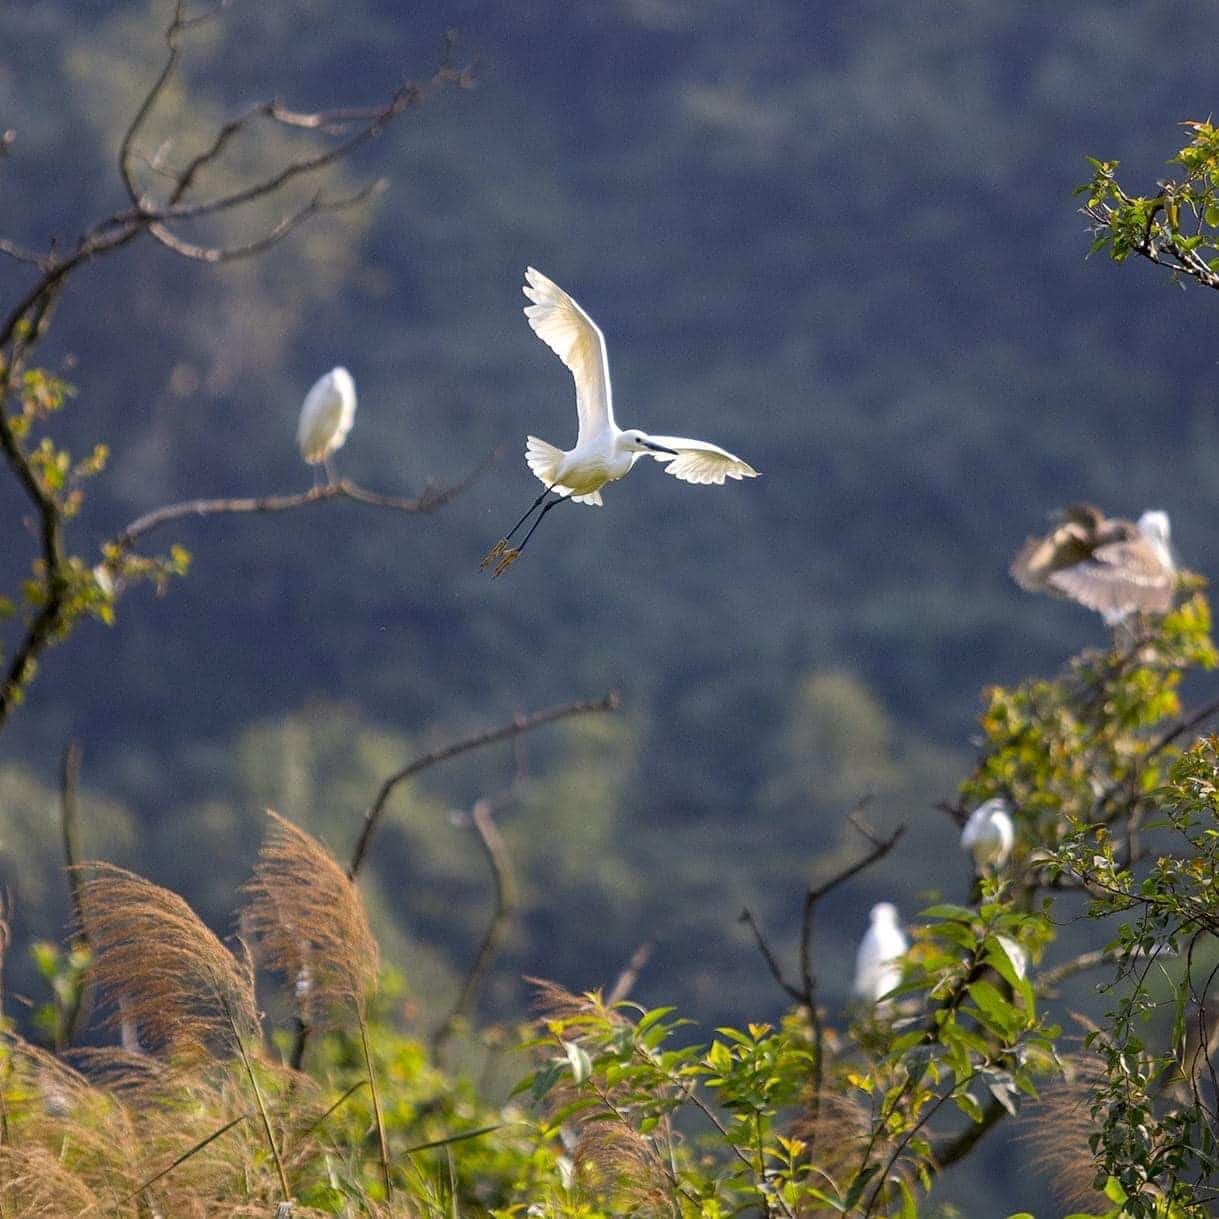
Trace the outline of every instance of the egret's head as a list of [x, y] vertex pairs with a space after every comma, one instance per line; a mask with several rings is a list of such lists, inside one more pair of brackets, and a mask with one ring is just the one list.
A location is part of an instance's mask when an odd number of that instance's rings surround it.
[[637, 429], [630, 429], [620, 433], [618, 437], [618, 445], [624, 451], [634, 453], [658, 453], [676, 456], [676, 451], [653, 440], [645, 433]]
[[1171, 532], [1168, 514], [1162, 510], [1148, 510], [1141, 515], [1138, 521], [1138, 529], [1148, 540], [1160, 546], [1167, 547], [1171, 545]]
[[1011, 812], [1011, 803], [1003, 797], [992, 797], [979, 806], [975, 813], [980, 821], [992, 821], [997, 817], [1009, 817]]
[[872, 924], [887, 925], [896, 925], [898, 920], [898, 910], [894, 904], [887, 902], [881, 902], [874, 905], [869, 913]]

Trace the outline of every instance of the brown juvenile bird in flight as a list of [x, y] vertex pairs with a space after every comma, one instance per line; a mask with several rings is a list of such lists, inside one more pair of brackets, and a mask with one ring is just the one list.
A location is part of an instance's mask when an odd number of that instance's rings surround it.
[[1121, 518], [1107, 518], [1092, 504], [1081, 503], [1070, 506], [1061, 513], [1061, 523], [1046, 536], [1029, 538], [1013, 560], [1009, 573], [1026, 590], [1064, 596], [1100, 613], [1108, 625], [1117, 624], [1135, 612], [1164, 613], [1171, 609], [1175, 592], [1177, 569], [1171, 546], [1169, 517], [1163, 510], [1146, 510], [1136, 523]]

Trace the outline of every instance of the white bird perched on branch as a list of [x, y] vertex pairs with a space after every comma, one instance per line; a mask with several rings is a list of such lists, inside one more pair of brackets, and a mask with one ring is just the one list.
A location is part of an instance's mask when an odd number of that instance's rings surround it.
[[1008, 801], [999, 796], [987, 800], [976, 808], [968, 818], [962, 831], [960, 842], [961, 848], [972, 853], [977, 870], [981, 872], [989, 868], [997, 871], [1003, 868], [1011, 854], [1015, 838], [1013, 822], [1010, 815], [1011, 807]]
[[873, 906], [870, 913], [870, 926], [862, 939], [857, 952], [853, 988], [854, 997], [874, 1007], [901, 983], [901, 959], [910, 947], [898, 920], [898, 910], [892, 903], [882, 902]]
[[297, 438], [302, 457], [310, 465], [324, 464], [329, 482], [336, 481], [331, 455], [344, 444], [353, 424], [357, 403], [354, 380], [344, 367], [335, 367], [316, 382], [306, 396], [301, 409]]
[[[600, 488], [625, 476], [641, 456], [652, 456], [678, 479], [696, 484], [723, 484], [726, 479], [756, 478], [758, 472], [745, 461], [709, 442], [673, 436], [650, 435], [637, 429], [620, 430], [614, 419], [607, 353], [603, 333], [574, 299], [531, 266], [526, 271], [525, 295], [532, 303], [523, 309], [531, 327], [571, 371], [575, 382], [578, 425], [577, 444], [566, 452], [532, 435], [527, 437], [526, 459], [530, 469], [546, 488], [518, 523], [483, 557], [482, 568], [499, 558], [494, 576], [501, 575], [515, 560], [548, 510], [565, 500], [597, 506], [602, 504]], [[509, 540], [540, 506], [541, 510], [518, 548], [509, 548]]]

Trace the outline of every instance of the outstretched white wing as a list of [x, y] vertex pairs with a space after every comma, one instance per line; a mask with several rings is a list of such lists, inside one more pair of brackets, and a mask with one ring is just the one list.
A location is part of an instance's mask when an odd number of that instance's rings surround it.
[[533, 330], [554, 352], [571, 372], [575, 381], [579, 424], [577, 445], [581, 445], [613, 423], [611, 392], [606, 349], [602, 332], [579, 304], [556, 284], [532, 267], [527, 267], [523, 292], [532, 303], [523, 310]]
[[736, 479], [758, 477], [758, 472], [746, 462], [728, 451], [708, 442], [687, 438], [648, 434], [648, 440], [676, 451], [676, 456], [661, 452], [648, 454], [666, 465], [666, 471], [679, 479], [697, 484], [723, 484], [726, 478]]

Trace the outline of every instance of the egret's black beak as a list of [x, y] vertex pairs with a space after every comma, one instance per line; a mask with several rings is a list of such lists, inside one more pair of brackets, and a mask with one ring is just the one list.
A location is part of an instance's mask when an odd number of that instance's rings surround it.
[[676, 450], [649, 440], [642, 440], [639, 442], [652, 451], [675, 456], [679, 455]]

